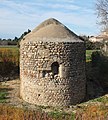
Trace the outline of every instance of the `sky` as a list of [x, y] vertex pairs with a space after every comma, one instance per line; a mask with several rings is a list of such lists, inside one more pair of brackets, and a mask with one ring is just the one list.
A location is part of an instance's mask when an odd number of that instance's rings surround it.
[[77, 34], [78, 35], [95, 35], [99, 33], [99, 28], [97, 24], [97, 20], [95, 12], [95, 0], [0, 0], [0, 38], [9, 38], [13, 39], [15, 36], [18, 37], [24, 32], [28, 30], [28, 29], [32, 30], [38, 25], [45, 20], [49, 18], [54, 18], [58, 20], [65, 25], [71, 30]]

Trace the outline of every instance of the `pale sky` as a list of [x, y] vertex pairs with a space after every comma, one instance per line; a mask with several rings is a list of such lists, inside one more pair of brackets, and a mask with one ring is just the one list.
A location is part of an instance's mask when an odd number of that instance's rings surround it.
[[77, 34], [78, 35], [84, 34], [87, 35], [95, 35], [99, 33], [99, 28], [97, 24], [96, 25], [97, 19], [95, 13], [95, 0], [0, 0], [0, 38], [14, 38], [15, 36], [19, 37], [21, 34], [29, 29], [33, 30], [35, 27], [45, 20], [49, 18], [54, 18], [58, 20], [65, 25], [71, 30]]

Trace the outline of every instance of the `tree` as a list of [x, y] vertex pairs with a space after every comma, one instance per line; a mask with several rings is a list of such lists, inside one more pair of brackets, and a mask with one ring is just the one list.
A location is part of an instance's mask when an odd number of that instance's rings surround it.
[[17, 46], [20, 47], [20, 44], [21, 38], [22, 40], [24, 36], [31, 32], [32, 31], [28, 29], [28, 31], [25, 31], [18, 39]]
[[96, 0], [96, 12], [97, 16], [99, 19], [98, 23], [101, 25], [103, 30], [104, 30], [108, 29], [108, 0]]
[[26, 31], [19, 37], [19, 41], [20, 40], [26, 35], [32, 31], [28, 29], [28, 31]]
[[83, 35], [82, 36], [78, 36], [83, 40], [84, 40], [86, 46], [86, 50], [90, 50], [94, 49], [94, 42], [93, 44], [90, 40], [89, 42], [89, 36]]

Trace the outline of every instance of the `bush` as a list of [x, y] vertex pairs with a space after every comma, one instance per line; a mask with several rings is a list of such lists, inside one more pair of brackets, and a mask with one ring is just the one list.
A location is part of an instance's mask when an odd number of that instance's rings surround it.
[[90, 42], [92, 41], [86, 40], [85, 42], [86, 46], [86, 50], [94, 50], [94, 43]]
[[102, 48], [103, 43], [99, 42], [95, 42], [93, 43], [94, 45], [94, 49], [96, 50], [100, 50], [101, 46]]
[[92, 66], [97, 68], [96, 71], [97, 69], [96, 73], [97, 71], [97, 81], [98, 79], [101, 84], [104, 90], [106, 91], [106, 88], [108, 88], [108, 57], [103, 55], [101, 52], [97, 51], [95, 52], [93, 52], [92, 55]]
[[100, 51], [96, 51], [92, 52], [91, 58], [92, 60], [92, 66], [94, 67], [98, 66], [101, 58], [101, 57], [100, 53], [101, 55]]

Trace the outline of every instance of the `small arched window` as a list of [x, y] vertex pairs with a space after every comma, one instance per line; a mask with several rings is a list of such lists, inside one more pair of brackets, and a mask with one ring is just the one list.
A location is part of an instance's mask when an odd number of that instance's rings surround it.
[[53, 74], [54, 75], [60, 74], [59, 73], [59, 66], [58, 62], [54, 62], [54, 64], [53, 62], [51, 66], [51, 70]]

